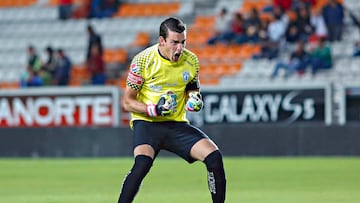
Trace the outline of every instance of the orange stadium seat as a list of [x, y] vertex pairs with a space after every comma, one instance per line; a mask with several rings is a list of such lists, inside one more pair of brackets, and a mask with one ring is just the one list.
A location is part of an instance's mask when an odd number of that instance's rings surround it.
[[222, 68], [226, 69], [226, 75], [233, 75], [240, 71], [242, 67], [242, 64], [240, 63], [236, 63], [232, 64], [224, 64], [225, 67]]
[[159, 16], [174, 15], [180, 8], [180, 3], [178, 2], [166, 2], [162, 3], [122, 3], [118, 10], [114, 16], [117, 17], [130, 17], [151, 16]]
[[271, 13], [267, 13], [261, 12], [260, 11], [259, 16], [261, 20], [261, 21], [266, 22], [270, 22], [274, 20], [273, 15]]
[[104, 59], [105, 63], [125, 63], [127, 60], [127, 51], [124, 49], [105, 49], [104, 54]]
[[201, 84], [206, 85], [215, 85], [219, 84], [219, 77], [217, 77], [213, 75], [201, 74], [200, 72], [200, 78], [199, 76], [200, 82]]
[[0, 7], [24, 7], [33, 5], [38, 2], [36, 1], [38, 0], [1, 0], [0, 3]]
[[[60, 2], [60, 0], [48, 0], [47, 3], [48, 6], [58, 6]], [[92, 0], [73, 0], [73, 2], [72, 0], [73, 4], [78, 5], [87, 3], [91, 1]]]
[[290, 10], [286, 11], [287, 16], [288, 16], [290, 21], [295, 21], [297, 19], [297, 15], [295, 11], [293, 10]]
[[213, 28], [215, 23], [215, 16], [211, 15], [212, 16], [204, 16], [200, 15], [195, 18], [194, 23], [191, 27], [195, 29], [206, 29]]
[[206, 45], [207, 43], [207, 42], [212, 35], [214, 33], [210, 32], [202, 32], [197, 30], [193, 30], [191, 27], [187, 34], [187, 37], [186, 42], [188, 46], [197, 46]]
[[215, 34], [214, 26], [215, 22], [215, 17], [213, 16], [205, 16], [200, 15], [195, 18], [194, 22], [188, 30], [187, 35], [187, 45], [188, 47], [201, 46], [206, 45], [208, 40]]
[[200, 69], [200, 74], [208, 75], [212, 75], [214, 74], [216, 69], [217, 69], [217, 66], [214, 64], [204, 64], [206, 65], [202, 65]]
[[241, 7], [238, 11], [241, 13], [248, 13], [254, 8], [258, 10], [259, 11], [261, 11], [265, 6], [273, 4], [271, 0], [244, 0], [244, 1]]
[[80, 64], [82, 65], [74, 65], [72, 69], [71, 68], [70, 81], [70, 86], [80, 86], [89, 81], [90, 76], [89, 72], [84, 64]]
[[137, 46], [143, 47], [148, 46], [150, 42], [150, 38], [149, 33], [145, 32], [139, 32], [136, 37], [134, 41], [130, 46], [135, 47], [139, 47]]
[[20, 86], [19, 82], [1, 82], [0, 85], [0, 89], [18, 89]]
[[255, 53], [259, 53], [260, 49], [260, 45], [244, 44], [244, 46], [243, 44], [239, 50], [238, 49], [237, 56], [240, 58], [244, 59], [248, 59], [252, 57]]

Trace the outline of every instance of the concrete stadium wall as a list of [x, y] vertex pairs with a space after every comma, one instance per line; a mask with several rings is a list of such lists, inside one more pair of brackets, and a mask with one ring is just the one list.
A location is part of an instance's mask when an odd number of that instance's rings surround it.
[[[203, 126], [202, 128], [219, 146], [225, 156], [333, 156], [356, 156], [360, 155], [360, 125], [333, 126], [313, 125], [242, 125], [213, 125]], [[0, 128], [0, 157], [93, 157], [116, 156], [132, 156], [132, 148], [131, 131], [127, 127], [123, 128]], [[159, 156], [172, 156], [167, 152], [162, 152]]]

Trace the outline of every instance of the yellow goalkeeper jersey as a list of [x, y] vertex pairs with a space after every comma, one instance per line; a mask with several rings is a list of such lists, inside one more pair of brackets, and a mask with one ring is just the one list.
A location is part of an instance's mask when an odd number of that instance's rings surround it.
[[137, 120], [143, 120], [153, 122], [175, 121], [182, 122], [189, 122], [186, 118], [185, 103], [185, 90], [188, 84], [193, 83], [198, 83], [199, 61], [195, 54], [186, 49], [184, 49], [178, 61], [176, 62], [172, 62], [165, 59], [159, 54], [158, 48], [158, 44], [155, 44], [139, 53], [134, 57], [131, 63], [129, 72], [126, 83], [130, 87], [139, 91], [137, 97], [138, 101], [148, 104], [156, 104], [158, 101], [161, 95], [165, 94], [169, 91], [173, 92], [175, 95], [177, 105], [176, 112], [168, 116], [149, 117], [145, 114], [131, 113], [131, 121], [130, 125], [132, 126], [132, 121]]

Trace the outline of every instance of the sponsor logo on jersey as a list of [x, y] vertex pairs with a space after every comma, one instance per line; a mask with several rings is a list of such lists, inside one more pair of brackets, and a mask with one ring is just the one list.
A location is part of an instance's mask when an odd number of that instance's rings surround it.
[[137, 72], [138, 68], [136, 64], [134, 62], [132, 65], [131, 63], [130, 71], [134, 73]]
[[135, 73], [131, 72], [129, 72], [127, 80], [132, 83], [137, 85], [141, 85], [143, 82], [143, 78], [139, 75]]
[[167, 83], [169, 84], [165, 84], [165, 86], [171, 87], [179, 85], [176, 83]]
[[186, 72], [183, 72], [183, 78], [184, 82], [187, 82], [188, 81], [190, 77], [190, 73], [188, 71], [184, 71]]
[[150, 84], [149, 87], [152, 91], [159, 92], [162, 90], [162, 86], [160, 85], [156, 85]]

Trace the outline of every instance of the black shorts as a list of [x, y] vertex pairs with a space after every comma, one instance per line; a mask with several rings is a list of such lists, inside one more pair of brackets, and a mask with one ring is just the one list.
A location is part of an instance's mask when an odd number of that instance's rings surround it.
[[135, 120], [133, 124], [133, 147], [143, 144], [148, 144], [153, 147], [155, 152], [155, 156], [163, 149], [174, 153], [181, 157], [188, 162], [191, 163], [195, 161], [190, 155], [190, 151], [194, 144], [200, 140], [208, 137], [204, 132], [197, 128], [185, 122], [151, 122], [139, 120]]

